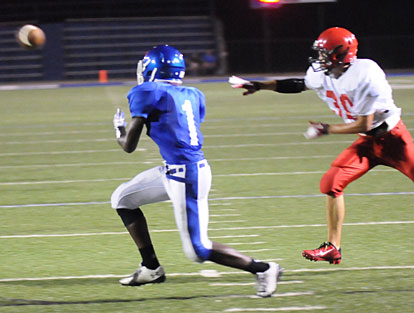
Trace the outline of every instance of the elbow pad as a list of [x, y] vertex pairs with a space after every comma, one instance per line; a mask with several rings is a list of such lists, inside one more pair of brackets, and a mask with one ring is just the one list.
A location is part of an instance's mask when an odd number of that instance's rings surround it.
[[295, 78], [291, 79], [277, 80], [276, 87], [275, 91], [281, 93], [299, 93], [305, 90], [305, 84], [304, 79], [300, 79]]

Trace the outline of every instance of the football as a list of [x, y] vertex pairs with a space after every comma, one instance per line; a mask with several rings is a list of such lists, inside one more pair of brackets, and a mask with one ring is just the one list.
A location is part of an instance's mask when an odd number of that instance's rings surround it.
[[23, 26], [17, 31], [16, 36], [17, 41], [23, 48], [27, 49], [31, 49], [42, 48], [46, 41], [46, 37], [42, 29], [38, 27], [33, 25], [28, 24]]

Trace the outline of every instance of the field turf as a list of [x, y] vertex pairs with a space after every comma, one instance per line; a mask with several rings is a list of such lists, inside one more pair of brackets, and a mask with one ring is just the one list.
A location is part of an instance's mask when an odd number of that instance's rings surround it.
[[[131, 154], [124, 153], [114, 139], [112, 118], [117, 106], [128, 112], [126, 94], [131, 86], [111, 86], [29, 90], [0, 90], [1, 123], [0, 128], [0, 312], [267, 312], [290, 311], [349, 312], [414, 312], [414, 251], [412, 242], [414, 230], [414, 192], [412, 182], [398, 171], [380, 166], [346, 188], [347, 209], [342, 241], [343, 260], [340, 265], [311, 262], [302, 258], [300, 251], [316, 247], [326, 239], [325, 199], [319, 192], [319, 180], [334, 158], [355, 139], [355, 135], [332, 135], [309, 142], [303, 136], [308, 120], [335, 122], [340, 120], [310, 91], [295, 95], [282, 95], [267, 91], [243, 98], [240, 90], [232, 90], [227, 83], [195, 84], [205, 93], [207, 100], [206, 122], [202, 126], [205, 154], [212, 167], [213, 184], [210, 196], [210, 235], [213, 240], [224, 242], [260, 260], [275, 260], [286, 269], [274, 297], [265, 299], [255, 297], [254, 277], [250, 274], [210, 263], [194, 264], [184, 257], [170, 202], [143, 206], [160, 261], [167, 271], [166, 283], [133, 288], [119, 286], [118, 279], [134, 271], [139, 264], [138, 252], [109, 201], [111, 193], [120, 183], [128, 180], [141, 171], [162, 164], [157, 148], [145, 135], [139, 145], [139, 150]], [[390, 77], [396, 102], [403, 110], [403, 119], [412, 134], [414, 126], [414, 76]]]

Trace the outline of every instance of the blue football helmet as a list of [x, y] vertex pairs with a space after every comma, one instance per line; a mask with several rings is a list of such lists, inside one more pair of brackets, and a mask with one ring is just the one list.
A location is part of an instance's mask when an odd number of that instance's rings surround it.
[[185, 63], [183, 55], [178, 50], [171, 46], [167, 45], [161, 45], [154, 47], [146, 53], [143, 59], [138, 62], [137, 69], [137, 76], [138, 86], [144, 82], [161, 81], [166, 81], [180, 85], [185, 74]]

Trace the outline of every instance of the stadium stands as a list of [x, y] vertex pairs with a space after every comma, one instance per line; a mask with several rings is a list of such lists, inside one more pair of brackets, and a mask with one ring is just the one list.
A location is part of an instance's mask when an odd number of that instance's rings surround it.
[[177, 16], [175, 17], [165, 17], [109, 19], [93, 19], [69, 20], [63, 23], [39, 25], [44, 29], [47, 39], [44, 49], [30, 51], [22, 49], [15, 41], [14, 34], [17, 28], [12, 26], [2, 27], [0, 33], [0, 81], [63, 80], [82, 80], [97, 79], [100, 70], [106, 70], [109, 79], [122, 78], [133, 78], [135, 74], [135, 65], [148, 49], [155, 45], [164, 44], [173, 45], [186, 55], [193, 53], [201, 53], [207, 50], [213, 50], [219, 55], [221, 45], [217, 42], [222, 36], [218, 31], [215, 19], [208, 16]]

